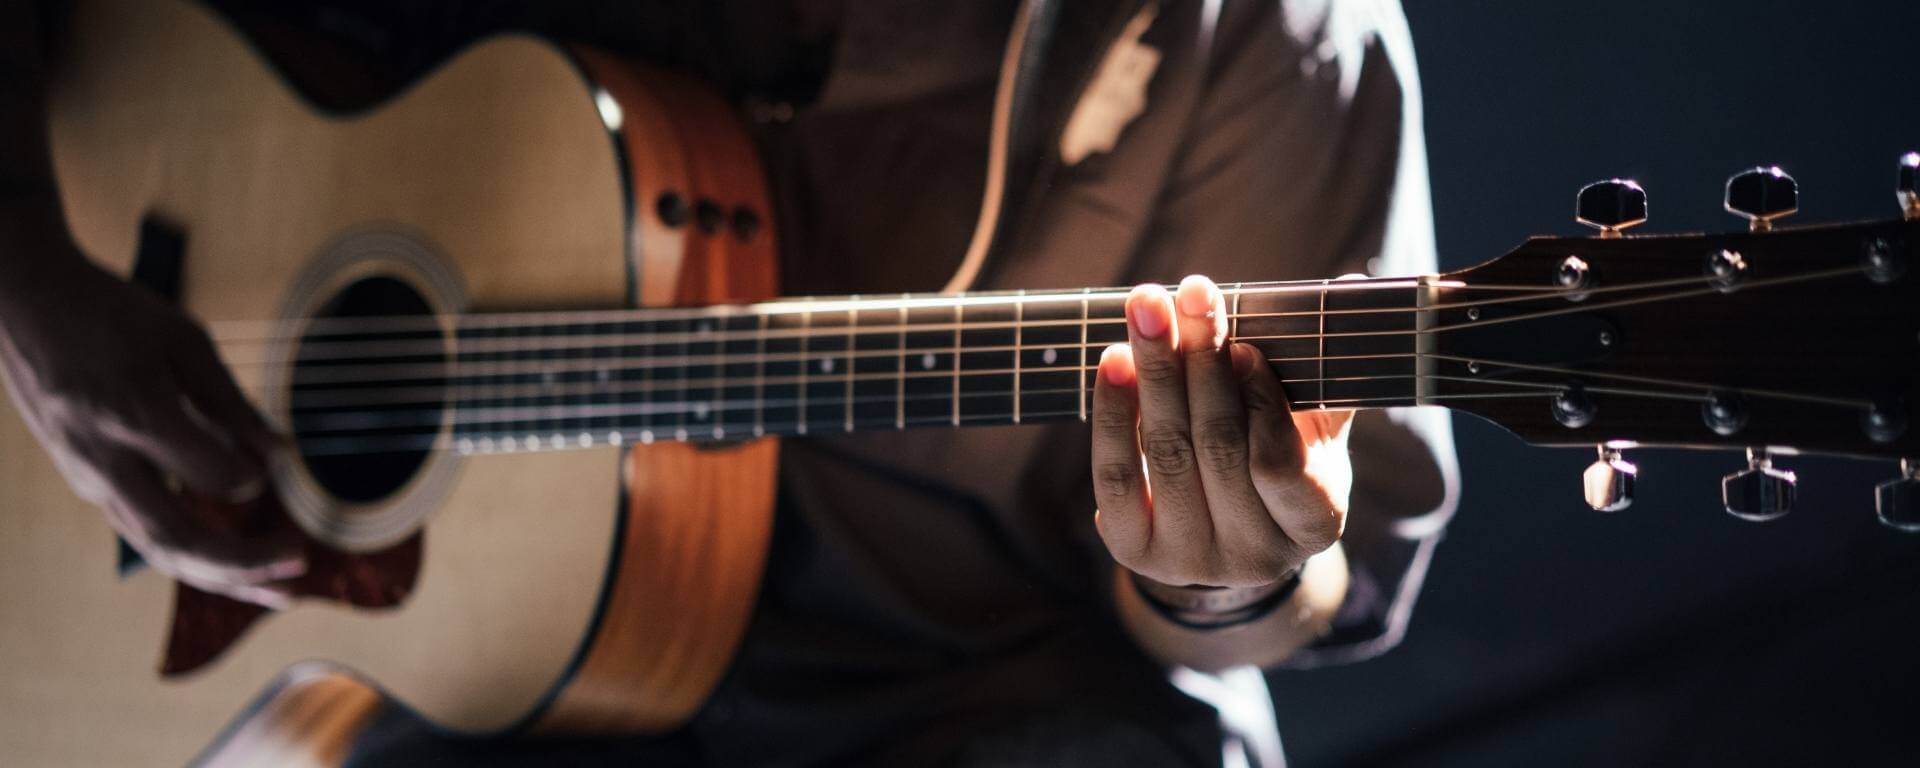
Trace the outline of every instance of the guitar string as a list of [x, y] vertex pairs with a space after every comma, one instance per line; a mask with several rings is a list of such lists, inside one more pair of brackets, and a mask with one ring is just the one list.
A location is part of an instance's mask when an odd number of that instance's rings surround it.
[[[431, 446], [436, 450], [458, 445], [480, 445], [486, 453], [497, 436], [507, 451], [514, 450], [516, 439], [537, 450], [543, 437], [526, 430], [507, 435], [443, 435], [437, 421], [434, 429], [422, 432], [349, 437], [305, 437], [299, 440], [305, 454], [399, 451], [402, 445]], [[1462, 377], [1435, 376], [1431, 378], [1481, 385], [1496, 385], [1532, 390], [1528, 392], [1456, 392], [1427, 396], [1426, 401], [1548, 396], [1567, 390], [1567, 385]], [[655, 427], [663, 433], [672, 428], [677, 439], [705, 439], [706, 432], [723, 439], [728, 425], [724, 418], [703, 426], [683, 423], [645, 426], [630, 431], [615, 424], [606, 442], [618, 442], [612, 438], [635, 430], [643, 442], [651, 442]], [[762, 418], [767, 404], [759, 401], [724, 401], [641, 405], [659, 415], [711, 414], [732, 409], [754, 408]], [[1705, 393], [1672, 392], [1605, 385], [1591, 385], [1584, 388], [1593, 393], [1705, 403], [1711, 398]], [[1302, 408], [1360, 408], [1375, 405], [1406, 405], [1415, 398], [1404, 396], [1343, 398], [1295, 401], [1292, 405]], [[551, 435], [544, 439], [552, 448], [585, 447], [595, 444], [598, 430], [589, 428], [570, 441], [552, 429], [538, 430]], [[540, 421], [550, 408], [537, 406], [521, 410], [544, 412], [525, 419], [516, 415], [494, 414], [499, 418], [475, 420], [471, 423], [514, 425]], [[1011, 416], [1004, 410], [972, 414], [968, 418], [1004, 421]], [[962, 393], [962, 398], [1013, 398], [1015, 392]], [[945, 423], [944, 415], [914, 418], [915, 426]], [[1067, 416], [1079, 412], [1065, 410], [1030, 412], [1035, 417]], [[776, 422], [776, 433], [782, 423], [791, 425], [795, 430], [812, 419], [803, 415], [793, 422]], [[895, 402], [891, 398], [877, 396], [858, 398], [857, 402]], [[1414, 377], [1400, 376], [1370, 377], [1339, 377], [1347, 381]], [[1044, 393], [1079, 395], [1081, 389], [1052, 389]], [[854, 414], [843, 412], [841, 419], [852, 429]], [[945, 394], [929, 394], [915, 398], [947, 399]], [[775, 400], [778, 408], [802, 401]], [[564, 415], [559, 418], [605, 418], [604, 414], [579, 417]], [[896, 428], [904, 428], [909, 420], [896, 421]], [[1315, 380], [1295, 380], [1286, 383], [1310, 383]]]
[[[1082, 298], [1092, 301], [1124, 300], [1132, 289], [1113, 287], [1087, 291], [1068, 289], [1057, 292], [980, 292], [949, 296], [852, 295], [844, 297], [792, 297], [745, 304], [726, 304], [695, 307], [659, 307], [533, 312], [503, 312], [448, 314], [422, 314], [305, 319], [302, 333], [285, 333], [286, 320], [216, 320], [205, 323], [215, 340], [269, 340], [317, 335], [367, 334], [374, 327], [418, 332], [437, 331], [453, 323], [478, 328], [526, 328], [669, 321], [856, 311], [897, 311], [900, 307], [947, 311], [956, 306], [1012, 307], [1016, 302], [1027, 305], [1053, 303], [1076, 306]], [[1246, 282], [1222, 289], [1225, 294], [1260, 295], [1420, 288], [1422, 277], [1276, 282]], [[1429, 287], [1468, 287], [1457, 281], [1432, 276]], [[1564, 287], [1540, 286], [1541, 292], [1565, 292]], [[265, 329], [265, 335], [246, 332], [251, 329]], [[1178, 285], [1162, 285], [1172, 293]]]
[[[473, 384], [473, 380], [499, 376], [485, 371], [453, 376], [443, 388], [429, 385], [390, 388], [344, 387], [306, 388], [303, 383], [300, 396], [306, 406], [291, 409], [296, 412], [347, 405], [368, 405], [439, 404], [449, 399], [480, 400], [527, 396], [534, 397], [645, 393], [672, 390], [682, 385], [705, 388], [739, 388], [758, 382], [765, 384], [799, 383], [799, 375], [770, 377], [758, 365], [753, 375], [644, 380], [622, 379], [544, 383]], [[911, 370], [852, 372], [854, 380], [888, 381], [903, 378], [945, 378], [957, 373], [953, 364]], [[1382, 353], [1378, 354], [1265, 358], [1270, 363], [1403, 359], [1413, 357], [1415, 353]], [[1060, 363], [1021, 366], [1028, 375], [1093, 371], [1098, 365], [1065, 364], [1070, 354], [1059, 354]], [[1014, 369], [1001, 367], [970, 369], [962, 367], [957, 372], [962, 375], [1007, 374]], [[1025, 350], [1054, 349], [1069, 352], [1082, 348], [1079, 344], [1048, 346], [1029, 345]], [[810, 373], [807, 379], [841, 381], [849, 374]], [[728, 368], [753, 364], [753, 360], [727, 365], [695, 365], [690, 367]], [[444, 387], [462, 387], [459, 398], [447, 398]], [[837, 356], [819, 355], [819, 360], [838, 360]], [[1086, 348], [1103, 346], [1095, 342]]]
[[[715, 378], [672, 378], [665, 380], [572, 384], [513, 384], [489, 386], [450, 382], [458, 396], [445, 398], [445, 389], [427, 385], [405, 390], [337, 390], [317, 403], [306, 393], [302, 407], [290, 407], [290, 413], [375, 413], [364, 408], [386, 405], [445, 405], [449, 399], [457, 403], [526, 397], [610, 396], [614, 394], [654, 394], [692, 390], [739, 390], [750, 387], [734, 375]], [[1328, 355], [1324, 357], [1267, 357], [1267, 363], [1314, 363], [1318, 361], [1379, 361], [1419, 357], [1521, 371], [1551, 372], [1694, 390], [1700, 398], [1718, 392], [1859, 409], [1873, 407], [1868, 401], [1756, 388], [1721, 388], [1697, 382], [1572, 369], [1434, 353], [1380, 353], [1376, 355]], [[903, 382], [909, 378], [945, 378], [955, 376], [1005, 376], [1015, 369], [980, 369], [953, 371], [938, 369], [931, 371], [870, 371], [828, 376], [823, 383], [838, 387], [847, 382]], [[1366, 374], [1362, 376], [1320, 376], [1316, 378], [1283, 378], [1280, 384], [1310, 384], [1314, 382], [1351, 382], [1389, 378], [1417, 378], [1417, 374]], [[798, 386], [819, 381], [817, 376], [764, 376], [756, 376], [760, 393], [766, 386]], [[1058, 365], [1044, 369], [1024, 369], [1029, 374], [1082, 374], [1099, 369], [1094, 365]], [[1460, 380], [1512, 384], [1489, 376]], [[567, 405], [540, 405], [544, 410]], [[1449, 378], [1434, 373], [1430, 378]], [[404, 413], [400, 411], [377, 411], [381, 413]], [[439, 409], [423, 409], [436, 414]]]
[[[483, 453], [574, 449], [605, 445], [675, 441], [700, 442], [741, 437], [793, 433], [801, 422], [797, 420], [768, 424], [758, 429], [743, 429], [723, 423], [703, 426], [676, 424], [581, 431], [570, 438], [562, 434], [450, 435], [437, 430], [395, 435], [302, 438], [297, 440], [302, 456], [329, 456], [421, 450], [458, 450], [463, 440], [472, 448], [462, 453]], [[1557, 389], [1528, 392], [1453, 393], [1431, 396], [1437, 400], [1483, 400], [1551, 397]], [[944, 413], [935, 416], [909, 417], [901, 427], [891, 417], [875, 420], [873, 430], [952, 425], [949, 416]], [[1406, 404], [1409, 398], [1352, 398], [1326, 401], [1325, 407], [1341, 410]], [[1077, 419], [1078, 409], [1026, 411], [1028, 419]], [[992, 420], [998, 423], [1010, 419], [1010, 413], [966, 415], [964, 420]], [[1322, 402], [1304, 401], [1293, 404], [1301, 409], [1322, 407]], [[617, 441], [608, 437], [617, 434], [621, 436]]]
[[[742, 386], [715, 388], [689, 385], [685, 389], [712, 390], [715, 396], [658, 402], [570, 404], [562, 403], [521, 406], [484, 406], [398, 410], [336, 409], [302, 417], [298, 421], [315, 426], [302, 432], [352, 431], [428, 425], [507, 423], [636, 415], [707, 414], [760, 407], [781, 408], [802, 403], [798, 398], [727, 399], [721, 390], [746, 388]], [[1078, 394], [1086, 390], [1085, 384], [1070, 388], [1019, 388], [988, 391], [962, 391], [961, 397], [1002, 397], [1015, 400], [1037, 395]], [[1281, 379], [1282, 386], [1324, 383], [1362, 383], [1423, 378], [1414, 374], [1392, 374], [1292, 379]], [[1565, 387], [1541, 383], [1494, 380], [1429, 374], [1426, 379], [1560, 390]], [[895, 403], [895, 395], [888, 393], [834, 398], [825, 404], [830, 407], [842, 404]], [[908, 400], [947, 402], [953, 397], [948, 392], [906, 394]], [[328, 423], [366, 424], [370, 426], [328, 427]], [[843, 380], [814, 383], [840, 386]], [[1413, 401], [1411, 393], [1399, 399]], [[449, 410], [454, 414], [451, 420], [445, 417]], [[1094, 368], [1075, 368], [1080, 373]]]
[[[1663, 386], [1674, 383], [1654, 378], [1571, 370], [1565, 368], [1445, 355], [1431, 355], [1436, 359], [1465, 363], [1478, 362], [1491, 366], [1560, 374], [1567, 373]], [[1591, 392], [1708, 402], [1714, 390], [1707, 385], [1688, 382], [1676, 382], [1695, 392], [1668, 392], [1590, 384], [1585, 388]], [[579, 410], [574, 406], [556, 404], [526, 407], [521, 410], [538, 413], [532, 418], [495, 419], [493, 423], [521, 423], [548, 420], [605, 418], [605, 414]], [[1735, 389], [1730, 391], [1753, 396], [1805, 401], [1834, 406], [1862, 409], [1872, 406], [1865, 402], [1756, 389]], [[1551, 394], [1566, 390], [1567, 385], [1536, 382], [1507, 381], [1488, 377], [1452, 377], [1435, 375], [1431, 378], [1476, 384], [1531, 388], [1539, 394]], [[691, 413], [701, 411], [727, 410], [726, 400], [686, 401], [664, 404], [642, 404], [641, 408], [652, 408], [657, 413]], [[1403, 396], [1388, 398], [1358, 398], [1336, 401], [1300, 400], [1295, 405], [1305, 407], [1365, 407], [1371, 403], [1403, 405], [1417, 398]], [[1360, 381], [1417, 378], [1409, 375], [1326, 377], [1335, 381]], [[1009, 391], [961, 393], [961, 398], [1014, 397], [1017, 393]], [[697, 381], [668, 383], [662, 389], [676, 387], [682, 391], [707, 388]], [[1081, 394], [1086, 389], [1083, 385], [1074, 389], [1030, 391], [1024, 394]], [[1426, 397], [1427, 402], [1437, 399], [1460, 399], [1473, 393], [1447, 393]], [[946, 401], [952, 397], [944, 392], [908, 396]], [[878, 401], [897, 402], [886, 396], [854, 397], [854, 402]], [[1322, 379], [1283, 379], [1284, 384], [1316, 383]], [[1080, 375], [1097, 367], [1073, 366], [1067, 371]], [[875, 379], [892, 379], [893, 373], [867, 374]], [[969, 416], [975, 418], [994, 419], [997, 414], [990, 412]], [[772, 407], [781, 407], [782, 401], [775, 399]], [[934, 374], [943, 377], [951, 372], [941, 371]], [[1005, 375], [1006, 371], [996, 371], [991, 375]], [[762, 411], [769, 406], [756, 404]], [[720, 390], [740, 388], [722, 386]], [[833, 405], [843, 402], [836, 398]]]
[[[303, 456], [316, 456], [420, 450], [452, 450], [459, 448], [461, 453], [493, 453], [496, 445], [502, 453], [562, 450], [591, 447], [597, 444], [617, 445], [630, 440], [643, 444], [657, 442], [656, 428], [662, 433], [673, 430], [673, 441], [727, 440], [726, 422], [704, 426], [658, 425], [653, 428], [617, 428], [605, 432], [607, 439], [585, 430], [571, 439], [557, 433], [546, 437], [529, 433], [513, 435], [446, 435], [438, 430], [402, 435], [300, 438]], [[1532, 392], [1449, 393], [1429, 396], [1427, 400], [1482, 400], [1548, 397], [1559, 393], [1564, 387], [1534, 384]], [[1294, 402], [1295, 407], [1347, 409], [1406, 404], [1408, 397], [1352, 398]], [[1612, 387], [1588, 387], [1592, 392], [1640, 397], [1704, 401], [1698, 396]], [[894, 422], [896, 431], [905, 428], [951, 424], [945, 414]], [[757, 436], [771, 432], [796, 431], [808, 420], [775, 423], [775, 429], [756, 428], [750, 433]], [[1078, 409], [1029, 411], [1028, 416], [1044, 419], [1073, 417]], [[1011, 417], [1006, 411], [966, 417], [1002, 421]], [[971, 396], [1008, 396], [1012, 393], [991, 393]], [[1057, 394], [1066, 394], [1074, 390], [1058, 390]], [[501, 423], [520, 423], [521, 419]]]
[[[730, 409], [782, 407], [790, 401], [764, 398], [764, 387], [756, 400], [726, 400], [726, 391], [745, 388], [741, 385], [715, 384], [723, 379], [664, 381], [655, 390], [678, 390], [682, 398], [662, 403], [607, 403], [579, 404], [557, 403], [528, 406], [477, 406], [463, 408], [456, 402], [453, 406], [455, 424], [518, 422], [600, 418], [623, 415], [723, 412]], [[385, 429], [401, 426], [400, 419], [411, 417], [415, 425], [444, 424], [446, 408], [395, 410], [323, 408], [302, 410], [323, 415], [299, 417], [307, 423], [356, 419], [341, 414], [358, 414], [383, 424], [356, 429]], [[1282, 379], [1281, 384], [1352, 383], [1421, 379], [1561, 391], [1568, 385], [1434, 374], [1377, 374], [1367, 375]], [[1551, 373], [1573, 373], [1658, 386], [1674, 386], [1675, 382], [1616, 374], [1598, 374], [1555, 367], [1483, 360], [1435, 354], [1434, 359]], [[1872, 407], [1868, 402], [1751, 388], [1722, 390], [1757, 397], [1807, 402], [1836, 407], [1862, 409]], [[1591, 385], [1585, 387], [1591, 391], [1619, 391], [1642, 396], [1709, 402], [1716, 390], [1704, 384], [1677, 382], [1693, 392], [1660, 392]], [[959, 397], [1023, 397], [1048, 394], [1080, 394], [1088, 388], [1083, 383], [1071, 389], [1012, 389], [988, 392], [962, 392]], [[837, 377], [823, 383], [836, 387], [863, 380], [892, 381], [900, 377], [890, 372]], [[865, 395], [831, 399], [832, 405], [872, 402], [900, 403], [905, 401], [890, 395]], [[911, 394], [904, 399], [949, 401], [953, 396], [943, 392]], [[1075, 374], [1077, 379], [1096, 366], [1068, 366], [1051, 372]], [[806, 386], [799, 377], [779, 377], [767, 380], [781, 385]], [[1006, 376], [1014, 369], [992, 369], [958, 374]], [[688, 398], [687, 391], [714, 391], [711, 398]], [[939, 370], [913, 378], [943, 378], [953, 373]], [[1402, 402], [1419, 399], [1411, 395], [1394, 398]], [[507, 412], [526, 415], [509, 417], [497, 416]], [[1322, 400], [1302, 400], [1304, 404]]]
[[[1543, 295], [1462, 301], [1419, 307], [1388, 307], [1268, 312], [1233, 312], [1227, 316], [1238, 319], [1274, 319], [1336, 315], [1390, 314], [1465, 309], [1516, 302], [1549, 300], [1577, 293], [1581, 296], [1643, 290], [1711, 282], [1710, 275], [1589, 288], [1574, 291], [1564, 288], [1540, 288]], [[300, 345], [301, 360], [367, 359], [381, 356], [366, 349], [394, 357], [430, 355], [447, 351], [444, 338], [309, 342]], [[586, 347], [608, 346], [607, 341], [629, 343], [637, 338], [633, 333], [595, 334], [566, 333], [549, 335], [530, 334], [501, 339], [466, 339], [455, 342], [466, 352], [542, 351]], [[812, 338], [832, 335], [829, 331], [847, 326], [824, 326], [820, 329], [712, 329], [671, 333], [642, 332], [636, 336], [645, 343], [664, 344], [740, 341], [761, 338]], [[879, 334], [916, 331], [983, 330], [1063, 326], [1124, 324], [1124, 317], [1103, 318], [955, 323], [902, 323], [853, 326], [856, 334]], [[288, 339], [303, 339], [314, 335], [303, 330], [269, 338], [221, 340], [223, 348], [267, 346]], [[535, 324], [520, 327], [494, 326], [459, 330], [519, 330], [590, 325], [619, 325], [623, 322], [585, 322], [550, 326]], [[761, 317], [754, 313], [676, 320], [635, 319], [624, 323], [691, 322]], [[471, 318], [475, 315], [413, 315], [417, 318]], [[236, 362], [240, 365], [271, 365], [278, 360]], [[1095, 300], [1124, 300], [1126, 295], [1090, 297]], [[414, 332], [445, 331], [437, 324]], [[1023, 302], [1015, 297], [1007, 302], [1009, 307]], [[891, 307], [855, 311], [894, 311]], [[1238, 296], [1241, 292], [1223, 289], [1224, 294]]]
[[[544, 375], [577, 370], [625, 371], [652, 368], [685, 369], [679, 358], [663, 362], [655, 356], [590, 359], [486, 361], [444, 361], [428, 363], [382, 363], [313, 367], [301, 374], [308, 383], [389, 383], [411, 379], [458, 377], [462, 365], [492, 363], [491, 373], [523, 373]], [[1321, 334], [1284, 334], [1244, 336], [1235, 340], [1249, 342], [1365, 337], [1418, 336], [1637, 304], [1666, 301], [1719, 292], [1718, 286], [1535, 311], [1527, 314], [1452, 323], [1427, 329], [1383, 331], [1364, 331]], [[844, 357], [894, 357], [899, 350], [870, 350], [846, 349], [798, 352], [793, 360], [766, 358], [769, 362], [795, 362]], [[1833, 277], [1856, 272], [1854, 267], [1753, 281], [1742, 285], [1749, 289]], [[701, 363], [752, 365], [762, 360], [761, 356], [722, 353], [701, 358]], [[945, 345], [937, 349], [913, 347], [913, 353], [952, 353]], [[1051, 345], [1061, 349], [1076, 349], [1071, 343]], [[847, 332], [843, 325], [834, 338], [843, 338]], [[1046, 344], [1016, 349], [1045, 348]]]

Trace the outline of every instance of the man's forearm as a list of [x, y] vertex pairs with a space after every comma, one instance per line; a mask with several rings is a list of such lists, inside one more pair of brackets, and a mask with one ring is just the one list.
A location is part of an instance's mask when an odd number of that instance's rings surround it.
[[1350, 576], [1343, 551], [1338, 544], [1308, 560], [1302, 568], [1299, 587], [1283, 602], [1263, 617], [1245, 624], [1210, 630], [1191, 629], [1170, 621], [1141, 597], [1125, 569], [1116, 567], [1113, 596], [1123, 625], [1142, 648], [1161, 662], [1211, 672], [1244, 665], [1272, 668], [1325, 633], [1346, 592]]

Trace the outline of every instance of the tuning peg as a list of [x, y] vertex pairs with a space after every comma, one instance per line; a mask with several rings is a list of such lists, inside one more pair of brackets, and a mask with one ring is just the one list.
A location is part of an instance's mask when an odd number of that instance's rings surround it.
[[1880, 522], [1889, 527], [1908, 533], [1920, 532], [1920, 460], [1910, 459], [1901, 460], [1899, 477], [1876, 486], [1875, 493], [1876, 511]]
[[1722, 479], [1723, 503], [1727, 512], [1742, 519], [1758, 522], [1772, 520], [1787, 514], [1792, 509], [1797, 479], [1793, 472], [1774, 467], [1769, 453], [1763, 449], [1748, 448], [1748, 469], [1727, 475]]
[[1596, 511], [1613, 512], [1624, 510], [1632, 504], [1637, 467], [1624, 459], [1619, 450], [1600, 445], [1597, 449], [1598, 457], [1583, 473], [1583, 495], [1588, 505]]
[[1600, 237], [1607, 238], [1619, 237], [1624, 230], [1644, 222], [1647, 218], [1647, 194], [1635, 181], [1615, 178], [1596, 182], [1583, 187], [1578, 193], [1576, 203], [1576, 221], [1599, 230]]
[[1727, 211], [1748, 219], [1752, 231], [1769, 231], [1774, 221], [1797, 212], [1797, 182], [1777, 166], [1764, 166], [1746, 170], [1730, 177], [1726, 185], [1724, 206]]
[[1911, 220], [1920, 219], [1920, 153], [1908, 152], [1900, 160], [1898, 167], [1896, 192], [1905, 218]]

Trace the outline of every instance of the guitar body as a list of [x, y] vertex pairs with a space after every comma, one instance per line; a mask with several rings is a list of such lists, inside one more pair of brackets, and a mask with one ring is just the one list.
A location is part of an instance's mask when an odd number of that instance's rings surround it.
[[[343, 493], [296, 459], [276, 469], [280, 499], [323, 556], [291, 609], [269, 614], [178, 586], [151, 569], [118, 576], [115, 539], [100, 513], [77, 500], [16, 417], [0, 418], [0, 474], [11, 532], [0, 540], [0, 708], [0, 742], [26, 764], [182, 764], [209, 743], [240, 707], [293, 663], [325, 659], [372, 681], [426, 718], [455, 731], [645, 732], [672, 728], [702, 703], [736, 650], [758, 587], [771, 524], [777, 447], [770, 438], [707, 451], [670, 443], [471, 455], [433, 450], [377, 494]], [[368, 279], [402, 284], [437, 314], [712, 303], [773, 296], [776, 241], [768, 228], [703, 227], [665, 201], [712, 201], [770, 223], [764, 180], [746, 135], [721, 102], [689, 83], [595, 53], [516, 36], [477, 43], [376, 108], [354, 115], [321, 115], [289, 89], [263, 57], [209, 11], [183, 2], [85, 2], [51, 107], [55, 160], [70, 226], [83, 251], [126, 275], [154, 253], [154, 224], [179, 236], [178, 299], [190, 314], [211, 324], [258, 322], [264, 331], [297, 330], [299, 317]], [[277, 425], [290, 422], [286, 344], [222, 350], [245, 390]]]

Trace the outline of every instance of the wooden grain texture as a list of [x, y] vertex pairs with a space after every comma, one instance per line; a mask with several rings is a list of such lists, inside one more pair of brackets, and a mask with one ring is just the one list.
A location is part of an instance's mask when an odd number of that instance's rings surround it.
[[[595, 636], [572, 681], [550, 705], [536, 727], [547, 732], [657, 732], [684, 722], [711, 693], [736, 651], [756, 598], [771, 531], [778, 444], [770, 437], [731, 447], [699, 449], [678, 443], [634, 446], [628, 464], [628, 509], [617, 573], [612, 576]], [[634, 66], [591, 51], [577, 51], [588, 73], [621, 106], [622, 139], [631, 167], [641, 295], [645, 303], [693, 305], [767, 298], [775, 294], [776, 248], [763, 173], [748, 137], [724, 104], [690, 81]], [[747, 237], [724, 225], [709, 232], [693, 219], [675, 225], [662, 219], [655, 201], [664, 194], [754, 211], [762, 225]]]

